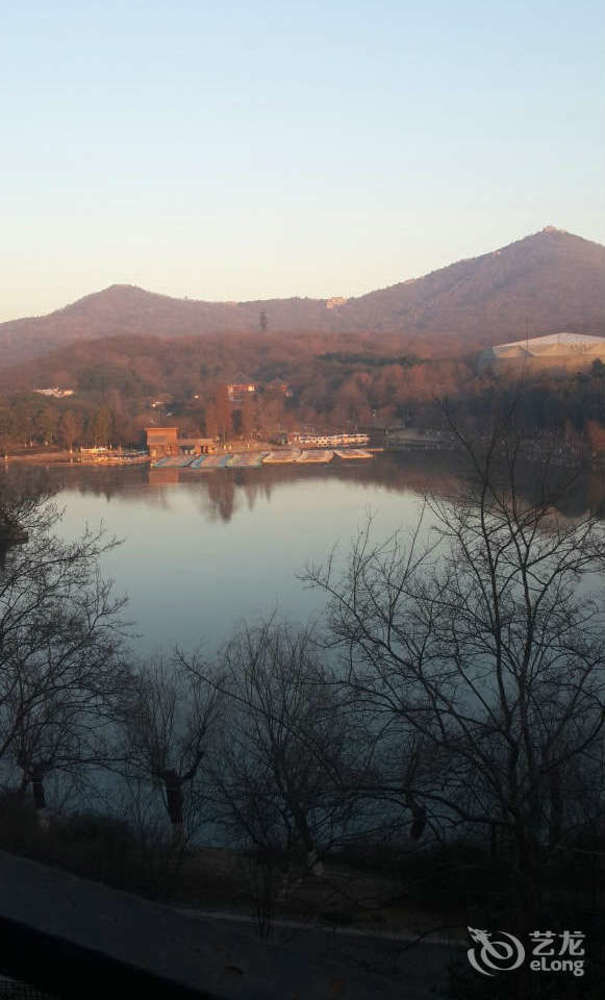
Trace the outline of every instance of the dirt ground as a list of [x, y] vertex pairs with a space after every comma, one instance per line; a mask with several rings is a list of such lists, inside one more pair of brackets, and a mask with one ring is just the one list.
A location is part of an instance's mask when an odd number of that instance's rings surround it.
[[223, 910], [236, 914], [248, 915], [264, 911], [269, 919], [286, 919], [333, 927], [350, 928], [383, 935], [427, 935], [431, 933], [450, 940], [464, 940], [466, 927], [464, 907], [424, 908], [406, 892], [406, 886], [400, 877], [361, 872], [350, 866], [326, 863], [320, 875], [301, 870], [262, 869], [250, 858], [227, 849], [201, 848], [184, 860], [177, 892], [180, 901], [193, 908]]

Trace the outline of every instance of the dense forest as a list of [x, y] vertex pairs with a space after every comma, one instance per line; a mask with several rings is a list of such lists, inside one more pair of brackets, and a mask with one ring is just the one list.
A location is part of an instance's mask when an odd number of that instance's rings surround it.
[[[598, 360], [587, 370], [509, 376], [478, 369], [476, 350], [458, 350], [447, 355], [434, 344], [424, 343], [423, 352], [411, 352], [402, 336], [299, 334], [283, 339], [265, 331], [253, 337], [240, 335], [168, 339], [120, 337], [79, 344], [4, 372], [0, 381], [0, 444], [5, 451], [35, 447], [64, 448], [98, 445], [140, 446], [145, 425], [177, 424], [184, 433], [232, 440], [238, 438], [265, 440], [282, 431], [309, 428], [318, 430], [399, 427], [439, 428], [443, 426], [442, 402], [447, 399], [477, 428], [496, 399], [516, 395], [528, 429], [563, 432], [568, 439], [594, 437], [605, 420], [605, 366]], [[34, 390], [54, 386], [74, 390], [72, 395], [59, 399], [42, 395]], [[253, 383], [255, 391], [229, 399], [229, 383]]]

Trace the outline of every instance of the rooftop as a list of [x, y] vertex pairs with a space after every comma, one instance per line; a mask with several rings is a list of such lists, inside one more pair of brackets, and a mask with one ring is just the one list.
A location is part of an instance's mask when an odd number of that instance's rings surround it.
[[551, 334], [529, 339], [525, 339], [514, 342], [510, 342], [495, 346], [494, 350], [501, 348], [517, 347], [528, 348], [551, 345], [571, 345], [575, 344], [587, 346], [591, 344], [605, 346], [605, 338], [596, 336], [580, 334], [568, 332], [559, 332], [561, 333]]

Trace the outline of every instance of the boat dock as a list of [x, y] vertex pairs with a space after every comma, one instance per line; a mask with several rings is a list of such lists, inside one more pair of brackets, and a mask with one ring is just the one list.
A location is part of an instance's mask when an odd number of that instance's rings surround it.
[[214, 454], [207, 454], [195, 456], [180, 456], [174, 455], [161, 458], [151, 464], [153, 469], [186, 469], [194, 471], [213, 471], [217, 469], [242, 469], [259, 468], [264, 465], [282, 465], [289, 464], [304, 465], [327, 464], [336, 458], [342, 461], [372, 459], [373, 453], [369, 450], [357, 448], [344, 448], [335, 450], [325, 449], [276, 449], [272, 451]]

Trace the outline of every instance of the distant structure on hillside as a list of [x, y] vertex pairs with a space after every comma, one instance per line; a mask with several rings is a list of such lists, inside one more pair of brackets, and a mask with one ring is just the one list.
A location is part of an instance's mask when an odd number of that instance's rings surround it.
[[74, 395], [74, 389], [68, 389], [55, 386], [56, 387], [44, 388], [35, 388], [33, 391], [38, 394], [48, 397], [57, 398], [64, 398]]
[[482, 351], [478, 359], [479, 370], [487, 368], [506, 370], [511, 369], [526, 368], [532, 371], [547, 369], [573, 369], [589, 367], [596, 359], [605, 362], [605, 338], [568, 332], [560, 333], [493, 346]]
[[256, 393], [256, 384], [244, 375], [239, 373], [233, 382], [227, 385], [228, 396], [231, 403], [240, 406], [247, 394], [252, 395]]

